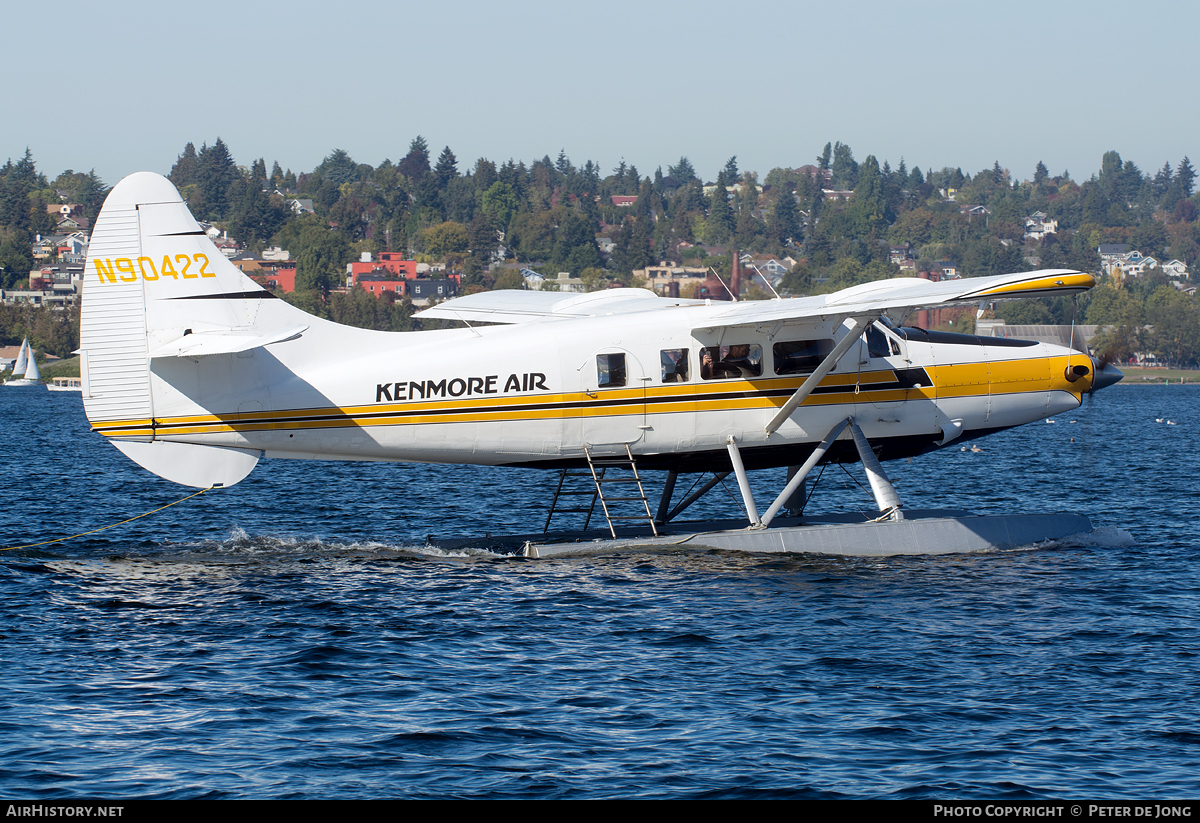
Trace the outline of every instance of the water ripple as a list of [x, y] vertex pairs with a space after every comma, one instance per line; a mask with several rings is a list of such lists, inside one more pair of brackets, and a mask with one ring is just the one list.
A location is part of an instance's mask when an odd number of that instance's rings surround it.
[[[1117, 387], [1094, 397], [1064, 425], [1026, 427], [986, 439], [983, 453], [946, 452], [887, 465], [908, 505], [978, 511], [1083, 510], [1097, 526], [1091, 534], [1010, 551], [953, 556], [857, 558], [672, 550], [529, 561], [477, 549], [447, 552], [429, 547], [428, 534], [526, 532], [544, 519], [545, 495], [532, 474], [503, 469], [266, 461], [245, 482], [109, 532], [0, 556], [4, 688], [0, 693], [0, 793], [8, 797], [813, 798], [1164, 798], [1196, 796], [1200, 769], [1197, 519], [1181, 502], [1194, 499], [1200, 474], [1187, 432], [1200, 424], [1195, 388]], [[51, 538], [138, 514], [181, 496], [180, 490], [145, 473], [87, 430], [75, 398], [15, 392], [0, 403], [14, 441], [0, 459], [10, 520], [0, 531], [5, 546]], [[831, 471], [817, 488], [815, 505], [827, 510], [862, 507], [861, 491]], [[59, 481], [61, 494], [48, 506], [31, 454]], [[753, 479], [762, 498], [780, 478], [766, 471]], [[1151, 428], [1163, 414], [1179, 421], [1177, 432]], [[58, 420], [56, 427], [29, 427], [27, 420]]]

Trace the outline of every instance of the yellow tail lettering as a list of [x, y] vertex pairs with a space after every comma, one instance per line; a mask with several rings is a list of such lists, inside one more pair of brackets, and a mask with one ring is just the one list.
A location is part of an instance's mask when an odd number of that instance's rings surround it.
[[[137, 278], [137, 274], [132, 260], [128, 258], [119, 258], [115, 260], [116, 271], [121, 272], [119, 279], [124, 282], [136, 282]], [[127, 273], [128, 277], [125, 276]]]
[[[138, 265], [142, 276], [144, 280], [151, 281], [157, 280], [159, 275], [156, 269], [154, 261], [150, 258], [144, 256], [138, 258]], [[146, 264], [148, 263], [150, 267], [150, 275], [146, 271]]]
[[100, 282], [116, 283], [117, 279], [113, 267], [112, 261], [109, 259], [102, 260], [97, 258], [93, 259]]

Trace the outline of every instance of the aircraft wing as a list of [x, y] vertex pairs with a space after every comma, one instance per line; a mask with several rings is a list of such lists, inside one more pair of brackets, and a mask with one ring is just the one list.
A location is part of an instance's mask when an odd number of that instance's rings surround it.
[[791, 300], [749, 301], [727, 304], [725, 309], [715, 315], [713, 326], [734, 325], [808, 317], [860, 316], [959, 305], [970, 305], [982, 302], [1071, 294], [1086, 291], [1095, 285], [1094, 276], [1077, 271], [1055, 269], [935, 282], [917, 278], [895, 278], [862, 284], [827, 295]]
[[809, 317], [863, 316], [999, 300], [1075, 294], [1094, 287], [1094, 276], [1073, 270], [1055, 269], [935, 282], [918, 278], [895, 278], [867, 283], [826, 295], [762, 301], [742, 301], [734, 303], [659, 297], [647, 290], [625, 288], [565, 296], [561, 293], [512, 290], [482, 292], [448, 301], [418, 313], [415, 317], [498, 323], [525, 323], [546, 320], [623, 314], [660, 309], [669, 306], [709, 306], [713, 311], [698, 322], [698, 327], [730, 326]]

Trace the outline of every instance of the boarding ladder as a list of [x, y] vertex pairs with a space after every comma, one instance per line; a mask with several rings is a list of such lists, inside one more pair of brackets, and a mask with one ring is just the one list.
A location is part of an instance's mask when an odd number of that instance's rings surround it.
[[[597, 499], [600, 503], [612, 537], [616, 538], [615, 521], [646, 521], [654, 535], [659, 535], [633, 455], [626, 443], [626, 456], [594, 457], [588, 448], [583, 448], [589, 469], [562, 469], [543, 532], [547, 532], [554, 513], [586, 513], [584, 531], [589, 527]], [[563, 508], [558, 505], [562, 496], [588, 496], [592, 496], [588, 507]], [[593, 487], [586, 490], [564, 488], [568, 477], [592, 477]], [[618, 514], [613, 512], [618, 509], [624, 512], [632, 510], [633, 514]]]

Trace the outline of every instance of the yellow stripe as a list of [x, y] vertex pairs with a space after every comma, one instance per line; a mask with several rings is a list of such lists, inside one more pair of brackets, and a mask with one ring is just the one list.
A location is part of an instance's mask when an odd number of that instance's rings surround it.
[[[730, 392], [751, 394], [797, 388], [804, 378], [790, 378], [649, 388], [645, 392], [646, 398], [679, 398], [676, 402], [644, 404], [642, 390], [617, 390], [596, 395], [583, 392], [501, 398], [474, 398], [449, 402], [471, 406], [458, 412], [448, 411], [446, 402], [426, 401], [413, 404], [363, 405], [314, 409], [186, 416], [148, 420], [101, 421], [93, 424], [93, 430], [111, 437], [154, 435], [153, 425], [170, 430], [159, 433], [172, 435], [436, 424], [669, 414], [690, 412], [768, 410], [782, 407], [787, 396], [717, 397]], [[878, 403], [1056, 390], [1064, 390], [1078, 397], [1090, 387], [1090, 377], [1069, 384], [1064, 377], [1067, 366], [1087, 358], [1075, 356], [933, 366], [925, 367], [934, 385], [905, 389], [870, 389], [871, 385], [895, 381], [892, 370], [828, 375], [820, 386], [844, 391], [809, 395], [802, 406], [812, 407], [854, 403]], [[618, 405], [595, 406], [590, 402], [601, 398], [606, 402], [624, 400]], [[571, 404], [566, 408], [549, 408], [556, 404]], [[511, 411], [513, 406], [535, 406]]]
[[1087, 290], [1095, 286], [1095, 278], [1088, 274], [1077, 273], [1068, 275], [1042, 278], [1035, 280], [1009, 284], [978, 292], [973, 296], [978, 297], [993, 296], [1003, 294], [1014, 296], [1024, 292], [1051, 291], [1065, 289]]

